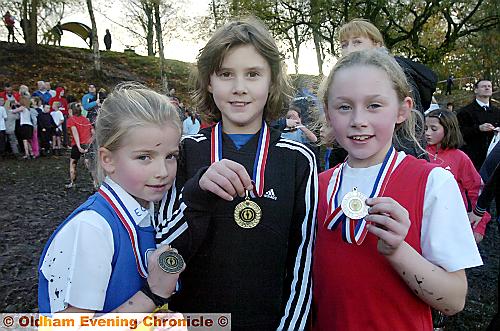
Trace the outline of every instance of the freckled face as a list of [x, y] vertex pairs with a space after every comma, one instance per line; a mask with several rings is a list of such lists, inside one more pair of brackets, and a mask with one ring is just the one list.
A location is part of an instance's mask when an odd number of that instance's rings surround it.
[[337, 71], [328, 90], [328, 101], [327, 108], [329, 124], [334, 138], [348, 153], [348, 164], [353, 167], [366, 167], [383, 162], [384, 156], [392, 144], [392, 139], [396, 123], [401, 123], [408, 117], [412, 104], [412, 99], [408, 97], [401, 103], [389, 77], [386, 72], [374, 66], [361, 65], [343, 68]]
[[179, 148], [180, 132], [170, 124], [161, 126], [149, 125], [142, 127], [133, 128], [124, 138], [122, 145], [118, 150], [111, 152], [109, 167], [106, 171], [110, 177], [137, 200], [141, 205], [147, 208], [150, 201], [154, 202], [159, 201], [171, 186], [176, 176], [177, 162]]

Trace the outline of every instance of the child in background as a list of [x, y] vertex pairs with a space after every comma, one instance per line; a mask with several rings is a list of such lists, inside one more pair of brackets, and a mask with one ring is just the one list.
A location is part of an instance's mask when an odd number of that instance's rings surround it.
[[4, 157], [5, 152], [6, 132], [6, 126], [7, 114], [6, 110], [4, 106], [5, 102], [4, 98], [0, 98], [0, 158]]
[[51, 115], [56, 125], [56, 127], [52, 140], [52, 144], [53, 154], [56, 155], [62, 155], [62, 150], [61, 152], [62, 144], [62, 136], [63, 132], [62, 130], [62, 126], [64, 122], [64, 117], [62, 113], [59, 109], [61, 103], [57, 101], [53, 103], [52, 108]]
[[323, 122], [320, 129], [320, 144], [324, 145], [326, 148], [324, 156], [324, 163], [323, 172], [345, 161], [347, 156], [347, 152], [341, 147], [338, 144], [334, 143], [334, 139], [331, 135], [331, 129], [323, 117], [321, 120]]
[[[427, 114], [425, 132], [428, 145], [426, 149], [429, 154], [430, 162], [436, 164], [452, 173], [458, 183], [466, 209], [470, 212], [475, 207], [482, 184], [481, 178], [469, 157], [462, 151], [457, 149], [463, 145], [463, 139], [455, 113], [445, 110], [435, 110]], [[487, 223], [491, 220], [491, 216], [486, 212], [479, 223], [473, 224], [473, 232], [476, 242], [478, 243], [484, 238]], [[469, 199], [471, 203], [471, 209], [468, 205]]]
[[52, 107], [53, 103], [56, 102], [60, 102], [60, 106], [59, 109], [60, 109], [62, 113], [64, 118], [64, 122], [62, 125], [62, 143], [65, 148], [69, 146], [68, 142], [67, 121], [69, 113], [68, 101], [67, 100], [65, 96], [65, 92], [66, 92], [64, 87], [57, 87], [55, 91], [53, 89], [54, 95], [49, 101], [49, 105]]
[[41, 113], [41, 106], [42, 104], [40, 98], [36, 97], [35, 97], [31, 99], [31, 109], [30, 107], [31, 118], [33, 125], [33, 135], [31, 141], [30, 139], [30, 144], [31, 144], [34, 157], [35, 158], [39, 157], [40, 156], [40, 152], [38, 134], [38, 116], [40, 111]]
[[176, 184], [161, 203], [157, 240], [161, 243], [172, 243], [188, 259], [187, 268], [181, 278], [182, 288], [168, 307], [183, 312], [231, 312], [231, 325], [234, 330], [304, 330], [308, 314], [311, 297], [311, 262], [314, 237], [317, 191], [316, 159], [313, 153], [302, 144], [281, 138], [281, 132], [270, 128], [268, 122], [279, 117], [286, 98], [285, 89], [288, 85], [281, 55], [269, 31], [257, 20], [232, 21], [218, 29], [202, 50], [197, 61], [198, 74], [195, 93], [196, 109], [218, 123], [213, 127], [200, 130], [199, 134], [184, 137], [181, 158]]
[[16, 126], [16, 122], [19, 118], [19, 113], [14, 112], [11, 106], [13, 101], [9, 100], [6, 100], [4, 106], [6, 110], [7, 116], [6, 122], [5, 120], [7, 140], [10, 146], [12, 153], [18, 158], [20, 157], [18, 140], [16, 136], [15, 130]]
[[[89, 120], [86, 117], [82, 116], [82, 111], [80, 103], [72, 103], [70, 106], [71, 117], [69, 117], [67, 123], [68, 129], [71, 134], [71, 147], [72, 145], [69, 168], [70, 178], [70, 183], [65, 186], [67, 188], [71, 188], [75, 185], [75, 181], [77, 176], [77, 164], [81, 156], [88, 152], [88, 149], [92, 139], [93, 127]], [[89, 160], [85, 159], [84, 161], [87, 168], [89, 168]]]
[[197, 120], [196, 115], [193, 110], [187, 110], [185, 111], [185, 115], [186, 117], [183, 122], [183, 135], [191, 135], [196, 134], [199, 132], [200, 128], [200, 123], [198, 119]]
[[21, 95], [20, 100], [21, 106], [13, 109], [13, 113], [19, 113], [20, 119], [20, 125], [19, 134], [21, 141], [22, 139], [25, 154], [22, 159], [27, 159], [34, 158], [31, 143], [30, 143], [33, 136], [33, 131], [34, 125], [32, 121], [32, 116], [30, 106], [31, 101], [29, 95]]
[[163, 306], [169, 299], [175, 288], [181, 268], [168, 273], [160, 269], [160, 254], [168, 251], [171, 256], [177, 256], [168, 245], [155, 249], [153, 219], [155, 202], [159, 201], [170, 187], [175, 178], [181, 131], [181, 124], [175, 109], [166, 97], [137, 84], [125, 84], [116, 87], [103, 104], [96, 123], [96, 142], [98, 150], [99, 190], [69, 216], [56, 230], [47, 243], [40, 259], [38, 274], [39, 278], [38, 291], [39, 312], [52, 315], [57, 312], [104, 313], [151, 312], [158, 306]]
[[376, 50], [352, 53], [340, 59], [324, 83], [323, 100], [333, 137], [349, 153], [346, 162], [321, 174], [319, 178], [318, 231], [313, 260], [313, 296], [314, 306], [312, 322], [314, 330], [366, 330], [368, 325], [370, 330], [433, 330], [431, 307], [451, 316], [463, 309], [467, 291], [467, 282], [464, 269], [482, 264], [458, 187], [451, 173], [441, 168], [398, 151], [392, 146], [394, 137], [405, 137], [418, 145], [414, 132], [413, 102], [408, 84], [403, 71], [393, 57]]
[[31, 106], [36, 110], [38, 115], [40, 115], [42, 112], [43, 114], [43, 105], [41, 99], [38, 97], [32, 97], [31, 100]]
[[310, 143], [314, 143], [318, 140], [314, 133], [310, 131], [307, 127], [302, 124], [301, 119], [301, 112], [299, 108], [292, 105], [288, 111], [286, 117], [287, 121], [289, 119], [293, 120], [295, 124], [294, 126], [285, 128], [285, 130], [281, 135], [283, 138], [293, 140], [305, 144]]
[[50, 144], [52, 140], [55, 133], [56, 125], [50, 113], [50, 105], [44, 105], [42, 113], [38, 117], [38, 130], [40, 137], [41, 156], [47, 156], [51, 153], [51, 148]]

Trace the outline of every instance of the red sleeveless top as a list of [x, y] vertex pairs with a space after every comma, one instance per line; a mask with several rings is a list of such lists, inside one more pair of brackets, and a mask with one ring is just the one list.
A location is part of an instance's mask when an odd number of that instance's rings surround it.
[[[328, 200], [327, 193], [328, 185], [334, 168], [319, 175], [318, 229], [314, 253], [313, 272], [313, 313], [312, 317], [313, 329], [318, 331], [331, 330], [353, 331], [380, 330], [407, 330], [416, 331], [433, 329], [430, 307], [414, 294], [385, 258], [377, 250], [377, 237], [369, 233], [363, 243], [359, 246], [343, 242], [340, 225], [333, 231], [328, 230], [324, 224], [328, 210]], [[409, 212], [411, 225], [405, 241], [421, 254], [420, 240], [424, 197], [428, 175], [434, 166], [423, 160], [418, 160], [411, 156], [406, 156], [396, 168], [389, 181], [384, 196], [392, 197]]]

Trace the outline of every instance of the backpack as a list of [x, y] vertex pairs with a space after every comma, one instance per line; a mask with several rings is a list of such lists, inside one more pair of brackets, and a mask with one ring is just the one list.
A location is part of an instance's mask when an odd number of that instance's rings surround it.
[[423, 111], [427, 110], [430, 107], [432, 96], [436, 89], [438, 77], [430, 68], [420, 63], [413, 61], [409, 59], [395, 56], [395, 58], [398, 63], [403, 69], [406, 75], [411, 78], [414, 82], [414, 84], [409, 83], [415, 86], [418, 93], [420, 97], [420, 101]]

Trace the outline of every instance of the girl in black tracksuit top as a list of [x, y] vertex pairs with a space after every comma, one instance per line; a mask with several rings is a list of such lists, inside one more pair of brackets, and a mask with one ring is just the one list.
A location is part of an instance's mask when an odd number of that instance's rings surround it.
[[[270, 119], [277, 116], [278, 104], [284, 100], [273, 98], [273, 94], [283, 95], [278, 82], [281, 72], [274, 62], [282, 63], [259, 52], [263, 39], [272, 40], [265, 28], [257, 21], [231, 22], [216, 32], [200, 55], [198, 62], [199, 79], [197, 91], [207, 90], [205, 101], [209, 104], [205, 111], [221, 121], [218, 126], [204, 129], [198, 134], [184, 137], [181, 148], [181, 156], [175, 185], [161, 203], [157, 231], [157, 244], [172, 244], [186, 260], [187, 266], [181, 277], [181, 290], [173, 297], [169, 308], [179, 312], [220, 313], [231, 313], [231, 326], [233, 330], [300, 330], [305, 328], [312, 294], [311, 267], [316, 223], [317, 179], [315, 155], [300, 143], [281, 138], [279, 131], [268, 128], [261, 118]], [[234, 193], [232, 202], [222, 198], [206, 186], [204, 179], [212, 176], [215, 169], [226, 164], [228, 160], [235, 161], [255, 182], [256, 191], [250, 199], [261, 207], [262, 217], [256, 227], [246, 228], [238, 225], [235, 219], [235, 207], [245, 199]], [[272, 76], [269, 88], [269, 97], [263, 109], [257, 109], [257, 117], [248, 117], [260, 95], [254, 84], [259, 79], [265, 79], [268, 75]], [[220, 171], [212, 182], [222, 188], [227, 181], [232, 182], [236, 180]], [[269, 66], [254, 63], [255, 56], [236, 64], [240, 57], [247, 57], [257, 51]], [[256, 160], [257, 151], [265, 148], [261, 134], [269, 141], [267, 156]], [[257, 161], [264, 168], [262, 181], [257, 181], [253, 171]], [[219, 67], [205, 69], [203, 60], [210, 55]], [[222, 151], [222, 161], [211, 161], [216, 153], [211, 151], [216, 144]], [[246, 129], [255, 123], [259, 125], [256, 132], [234, 135]], [[221, 96], [221, 83], [236, 86]], [[218, 53], [222, 61], [212, 51], [220, 47], [227, 51]], [[203, 83], [204, 72], [209, 77], [208, 82]], [[279, 54], [273, 41], [273, 54]], [[214, 140], [220, 127], [219, 140]], [[203, 109], [203, 102], [199, 102], [198, 109]], [[249, 101], [234, 102], [234, 98]], [[224, 102], [227, 95], [231, 105]], [[250, 182], [248, 177], [240, 182]], [[234, 114], [243, 108], [244, 112]]]

